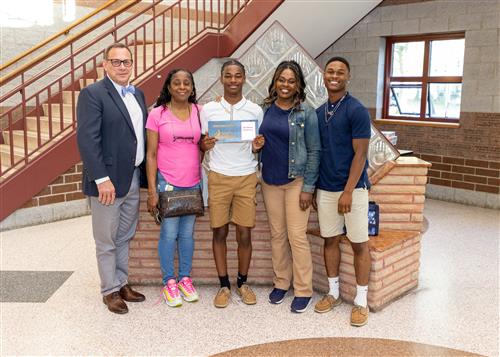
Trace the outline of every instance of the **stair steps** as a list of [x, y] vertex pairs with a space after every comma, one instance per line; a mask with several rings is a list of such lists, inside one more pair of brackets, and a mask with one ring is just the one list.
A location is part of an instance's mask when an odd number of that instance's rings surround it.
[[[57, 103], [53, 103], [51, 104], [52, 116], [54, 118], [60, 118], [61, 116], [61, 107], [62, 109], [63, 118], [70, 118], [73, 116], [72, 113], [72, 104]], [[47, 117], [49, 114], [49, 104], [46, 103], [42, 105], [44, 113]], [[75, 110], [76, 112], [76, 107]]]
[[[64, 104], [70, 104], [73, 102], [72, 91], [63, 91], [62, 98], [64, 99], [62, 100]], [[79, 93], [80, 93], [79, 91], [75, 91], [74, 93], [76, 102], [77, 102]]]
[[[49, 134], [49, 130], [50, 122], [48, 116], [42, 116], [38, 118], [36, 117], [26, 117], [27, 127], [28, 130], [37, 131], [37, 123], [39, 120], [40, 126], [40, 131], [45, 134]], [[61, 131], [61, 122], [60, 118], [52, 118], [52, 134], [55, 135]], [[63, 130], [72, 125], [72, 120], [68, 118], [63, 118], [62, 123], [63, 121]]]
[[[32, 155], [35, 157], [62, 138], [61, 132], [73, 126], [72, 111], [73, 95], [75, 102], [75, 109], [78, 99], [79, 91], [62, 91], [62, 103], [46, 103], [42, 104], [43, 112], [45, 114], [38, 117], [30, 116], [26, 118], [26, 132], [28, 148], [29, 153], [38, 148], [38, 136], [37, 131], [39, 126], [40, 132], [40, 145], [52, 141]], [[156, 61], [160, 60], [159, 66], [168, 61], [168, 57], [173, 53], [169, 52], [171, 47], [170, 43], [159, 44], [145, 44], [130, 46], [135, 61], [134, 65], [140, 73], [144, 70], [144, 64], [148, 67], [153, 66], [153, 58], [152, 53], [156, 50]], [[14, 130], [12, 134], [12, 138], [14, 146], [14, 162], [21, 160], [24, 156], [24, 130]], [[0, 144], [1, 162], [2, 172], [10, 168], [10, 142], [9, 131], [3, 131], [4, 144]], [[96, 68], [97, 78], [83, 78], [79, 79], [80, 89], [86, 86], [104, 78], [105, 74], [104, 68], [101, 66]], [[25, 164], [21, 162], [15, 168], [8, 171], [7, 175], [2, 175], [1, 182]], [[49, 134], [50, 121], [48, 116], [49, 114], [49, 105], [51, 109], [52, 136], [57, 136], [51, 140]], [[175, 41], [172, 46], [174, 48], [178, 46], [178, 41]], [[144, 55], [143, 51], [146, 51], [146, 59], [144, 62]], [[163, 56], [163, 46], [166, 50]], [[151, 70], [144, 74], [149, 75]], [[62, 120], [61, 117], [61, 107], [62, 109]], [[175, 27], [174, 31], [179, 30]]]
[[[32, 151], [38, 147], [38, 135], [36, 131], [31, 131], [26, 131], [26, 135], [28, 147], [28, 151]], [[13, 130], [12, 135], [13, 143], [15, 147], [24, 148], [24, 130]], [[49, 139], [49, 135], [45, 133], [40, 133], [40, 144], [46, 143]], [[10, 137], [9, 132], [3, 132], [4, 144], [10, 144]]]
[[81, 78], [83, 79], [79, 79], [79, 84], [81, 89], [86, 87], [88, 85], [95, 83], [97, 80], [93, 78]]
[[[10, 145], [8, 144], [0, 144], [0, 151], [2, 167], [3, 166], [11, 167], [11, 160]], [[13, 149], [14, 158], [14, 162], [16, 162], [23, 159], [24, 157], [24, 149], [19, 147], [14, 146]]]

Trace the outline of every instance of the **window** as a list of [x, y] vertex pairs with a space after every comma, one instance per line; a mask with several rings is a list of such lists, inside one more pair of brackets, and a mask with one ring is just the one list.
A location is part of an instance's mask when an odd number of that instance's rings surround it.
[[454, 123], [458, 122], [460, 115], [460, 107], [462, 88], [462, 81], [464, 50], [464, 33], [454, 33], [452, 34], [391, 37], [387, 38], [383, 117], [390, 119]]

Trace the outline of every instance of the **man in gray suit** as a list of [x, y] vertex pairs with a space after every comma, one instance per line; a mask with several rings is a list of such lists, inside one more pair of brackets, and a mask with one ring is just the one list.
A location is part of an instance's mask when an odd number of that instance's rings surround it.
[[89, 197], [89, 203], [92, 215], [92, 223], [103, 301], [111, 312], [122, 314], [129, 312], [125, 301], [138, 302], [145, 300], [145, 296], [133, 290], [128, 284], [128, 264], [129, 244], [135, 233], [138, 221], [139, 209], [140, 166], [144, 164], [145, 150], [145, 138], [144, 131], [147, 114], [147, 109], [143, 92], [129, 85], [133, 63], [131, 51], [122, 43], [116, 43], [106, 48], [103, 65], [106, 73], [105, 78], [83, 89], [80, 93], [77, 106], [77, 141], [83, 164], [83, 193]]

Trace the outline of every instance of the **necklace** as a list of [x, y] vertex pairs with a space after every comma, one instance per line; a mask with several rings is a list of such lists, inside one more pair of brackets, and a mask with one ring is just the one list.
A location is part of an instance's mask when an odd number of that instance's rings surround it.
[[[221, 99], [219, 102], [219, 103], [226, 113], [230, 114], [230, 120], [233, 120], [233, 111], [233, 107], [236, 105], [230, 105], [230, 110], [226, 108]], [[239, 110], [243, 108], [247, 102], [247, 99], [245, 98], [243, 98], [243, 102], [239, 107], [235, 108], [234, 108], [235, 110]]]
[[328, 99], [325, 105], [325, 121], [327, 125], [329, 122], [334, 116], [336, 112], [339, 108], [343, 101], [349, 93], [347, 91], [344, 95], [336, 104], [332, 109], [330, 112], [328, 109], [330, 107]]
[[[188, 106], [184, 108], [177, 108], [173, 106], [171, 102], [170, 101], [167, 105], [167, 106], [173, 115], [178, 119], [182, 121], [185, 121], [191, 118], [191, 103], [188, 103]], [[186, 113], [187, 110], [187, 118], [182, 118], [186, 115], [181, 115]]]

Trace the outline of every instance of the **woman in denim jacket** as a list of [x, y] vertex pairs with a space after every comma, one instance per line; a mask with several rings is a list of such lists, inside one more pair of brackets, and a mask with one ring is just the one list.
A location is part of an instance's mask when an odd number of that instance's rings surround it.
[[305, 312], [310, 303], [312, 295], [312, 260], [309, 242], [306, 233], [313, 193], [318, 175], [320, 150], [320, 141], [317, 117], [315, 110], [304, 102], [306, 96], [304, 75], [298, 63], [294, 61], [284, 61], [278, 65], [269, 88], [269, 95], [264, 102], [264, 118], [259, 132], [265, 136], [266, 143], [262, 150], [262, 191], [267, 212], [271, 233], [272, 259], [274, 274], [274, 288], [268, 297], [271, 304], [281, 304], [293, 280], [294, 296], [291, 306], [293, 312]]

